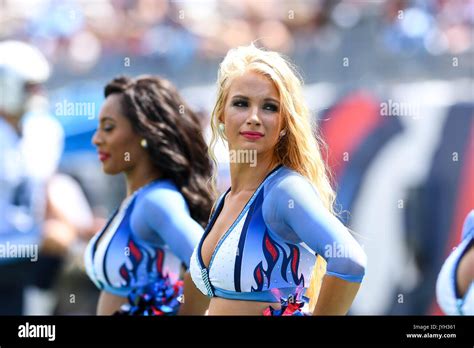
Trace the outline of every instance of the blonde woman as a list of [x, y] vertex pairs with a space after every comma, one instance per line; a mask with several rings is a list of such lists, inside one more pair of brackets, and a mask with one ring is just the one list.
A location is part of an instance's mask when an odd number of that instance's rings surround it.
[[[231, 187], [218, 198], [206, 230], [190, 260], [190, 272], [185, 279], [185, 304], [181, 309], [181, 314], [203, 314], [207, 308], [209, 315], [261, 315], [271, 307], [278, 310], [281, 298], [293, 298], [303, 291], [302, 301], [308, 301], [308, 290], [318, 254], [326, 260], [327, 267], [313, 315], [343, 315], [347, 313], [359, 288], [365, 271], [366, 257], [361, 247], [335, 215], [332, 208], [335, 197], [317, 141], [313, 134], [308, 112], [301, 93], [301, 82], [288, 62], [275, 52], [264, 51], [252, 45], [230, 50], [221, 65], [218, 77], [218, 98], [211, 117], [212, 134], [211, 151], [219, 137], [227, 142], [231, 157], [230, 169]], [[252, 154], [256, 155], [256, 161], [250, 162]]]

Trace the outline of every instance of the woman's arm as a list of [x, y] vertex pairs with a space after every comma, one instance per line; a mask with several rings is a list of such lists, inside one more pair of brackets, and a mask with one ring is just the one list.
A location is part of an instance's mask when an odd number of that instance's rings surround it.
[[[143, 211], [146, 212], [146, 221], [151, 229], [156, 231], [173, 252], [176, 255], [189, 267], [191, 255], [195, 247], [199, 242], [204, 231], [200, 225], [190, 216], [185, 205], [184, 199], [178, 191], [161, 189], [147, 195], [143, 201]], [[183, 280], [184, 284], [184, 301], [179, 308], [178, 315], [204, 315], [209, 305], [209, 299], [197, 289], [188, 270], [184, 276]]]
[[349, 310], [354, 299], [360, 287], [360, 283], [346, 281], [334, 276], [325, 275], [321, 287], [318, 299], [312, 315], [346, 315]]
[[185, 200], [179, 192], [169, 189], [162, 188], [149, 193], [143, 198], [139, 212], [142, 212], [144, 216], [139, 218], [144, 219], [151, 230], [155, 231], [169, 247], [173, 253], [189, 267], [190, 258], [195, 247], [199, 242], [204, 230], [190, 215], [186, 206]]
[[208, 297], [201, 293], [200, 289], [197, 289], [193, 281], [189, 272], [186, 272], [184, 276], [184, 302], [181, 306], [179, 310], [178, 315], [205, 315], [207, 310], [209, 306], [210, 301]]
[[267, 207], [274, 213], [269, 215], [273, 221], [266, 221], [276, 230], [281, 229], [283, 234], [288, 229], [316, 253], [327, 261], [326, 274], [323, 279], [319, 296], [314, 311], [315, 315], [338, 315], [347, 313], [356, 295], [365, 272], [366, 262], [366, 256], [360, 245], [341, 222], [325, 208], [311, 183], [301, 176], [294, 175], [285, 178], [273, 187], [267, 197], [272, 206]]

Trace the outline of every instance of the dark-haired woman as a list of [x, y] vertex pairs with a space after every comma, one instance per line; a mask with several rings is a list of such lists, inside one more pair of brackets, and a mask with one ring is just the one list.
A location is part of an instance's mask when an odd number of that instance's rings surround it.
[[115, 314], [127, 302], [127, 298], [132, 292], [149, 285], [166, 276], [173, 282], [179, 279], [183, 270], [189, 266], [190, 257], [203, 232], [202, 226], [206, 224], [213, 200], [212, 191], [208, 185], [211, 174], [211, 164], [197, 117], [187, 106], [171, 83], [159, 77], [143, 76], [134, 79], [123, 77], [112, 80], [105, 88], [105, 100], [99, 116], [99, 126], [92, 140], [97, 149], [105, 173], [112, 174], [124, 173], [126, 178], [127, 196], [103, 229], [89, 243], [85, 257], [86, 268], [90, 278], [102, 291], [98, 302], [97, 315]]

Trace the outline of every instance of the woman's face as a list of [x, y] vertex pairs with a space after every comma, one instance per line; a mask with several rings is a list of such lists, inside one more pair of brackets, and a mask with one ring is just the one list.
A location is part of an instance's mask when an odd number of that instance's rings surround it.
[[141, 137], [133, 131], [131, 123], [123, 114], [121, 104], [121, 100], [122, 96], [118, 94], [112, 94], [107, 97], [101, 109], [99, 117], [99, 126], [93, 136], [92, 141], [97, 148], [99, 158], [102, 163], [102, 167], [104, 172], [111, 175], [129, 171], [137, 164], [137, 159], [142, 158], [146, 155], [144, 150], [140, 145]]
[[279, 139], [279, 135], [282, 128], [282, 116], [280, 110], [280, 100], [278, 91], [273, 82], [262, 74], [255, 72], [249, 71], [240, 76], [233, 79], [229, 87], [229, 91], [225, 104], [223, 116], [223, 121], [225, 125], [225, 134], [229, 144], [229, 149], [234, 150], [256, 150], [257, 155], [267, 154], [272, 156], [276, 145]]

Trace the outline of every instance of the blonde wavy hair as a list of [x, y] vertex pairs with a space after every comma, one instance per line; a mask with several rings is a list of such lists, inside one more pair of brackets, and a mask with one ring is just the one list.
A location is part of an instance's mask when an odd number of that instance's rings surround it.
[[[331, 184], [331, 175], [322, 157], [321, 148], [327, 148], [316, 127], [312, 126], [310, 115], [303, 98], [302, 89], [303, 81], [293, 65], [278, 53], [261, 49], [252, 44], [248, 46], [238, 47], [230, 50], [220, 65], [217, 83], [218, 89], [216, 103], [211, 115], [211, 123], [212, 135], [209, 149], [209, 153], [217, 169], [217, 161], [214, 152], [214, 148], [219, 138], [226, 140], [218, 126], [223, 113], [228, 94], [229, 88], [234, 78], [250, 71], [260, 73], [270, 79], [275, 85], [279, 93], [281, 113], [283, 117], [283, 129], [286, 129], [286, 135], [281, 138], [275, 149], [276, 161], [306, 177], [316, 189], [325, 207], [332, 213], [336, 215], [334, 210], [335, 194]], [[325, 261], [319, 256], [313, 272], [310, 286], [307, 293], [311, 299], [310, 307], [314, 308], [325, 269]], [[217, 170], [215, 171], [211, 182], [215, 183]]]

